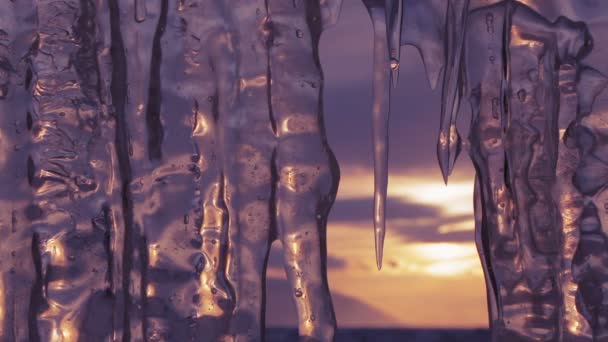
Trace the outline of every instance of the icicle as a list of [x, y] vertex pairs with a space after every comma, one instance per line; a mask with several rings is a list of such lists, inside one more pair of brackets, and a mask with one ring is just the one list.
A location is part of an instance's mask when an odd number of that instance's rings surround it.
[[385, 4], [383, 0], [364, 0], [373, 24], [374, 34], [374, 63], [373, 86], [373, 106], [372, 110], [374, 153], [374, 230], [377, 268], [381, 270], [385, 230], [385, 208], [388, 178], [388, 123], [390, 112], [390, 82], [389, 53]]
[[320, 0], [320, 4], [322, 20], [322, 25], [324, 30], [334, 25], [338, 20], [339, 15], [343, 0]]
[[461, 140], [456, 128], [456, 121], [459, 108], [460, 98], [462, 95], [461, 59], [463, 52], [463, 46], [466, 29], [469, 6], [469, 0], [449, 0], [446, 21], [446, 42], [447, 46], [444, 78], [442, 94], [442, 106], [441, 113], [440, 130], [437, 148], [438, 160], [445, 183], [447, 184], [447, 180], [453, 169], [456, 160], [460, 151], [461, 144]]
[[446, 5], [445, 0], [403, 0], [401, 35], [401, 45], [411, 45], [417, 48], [422, 58], [430, 86], [435, 89], [445, 62], [444, 54], [445, 48], [442, 34], [444, 26], [444, 21]]

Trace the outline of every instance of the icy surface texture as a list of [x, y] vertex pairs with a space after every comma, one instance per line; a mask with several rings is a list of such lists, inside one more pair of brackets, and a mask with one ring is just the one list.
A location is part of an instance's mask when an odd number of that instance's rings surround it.
[[[475, 201], [476, 239], [487, 282], [489, 312], [493, 341], [600, 341], [608, 338], [608, 193], [608, 158], [603, 152], [606, 148], [605, 113], [593, 112], [594, 101], [606, 86], [608, 81], [600, 72], [583, 63], [594, 47], [588, 24], [567, 18], [581, 12], [602, 11], [598, 1], [487, 0], [402, 0], [400, 6], [393, 1], [365, 1], [376, 30], [374, 49], [374, 103], [372, 112], [375, 150], [375, 227], [378, 265], [381, 261], [387, 177], [387, 125], [390, 102], [390, 80], [397, 78], [388, 72], [399, 67], [397, 42], [415, 45], [420, 51], [432, 88], [442, 79], [441, 114], [437, 153], [439, 163], [445, 182], [451, 173], [462, 146], [466, 145], [476, 169]], [[456, 126], [460, 106], [463, 101], [471, 103], [471, 124], [467, 143], [462, 142]]]
[[0, 341], [261, 341], [264, 335], [265, 271], [270, 244], [277, 239], [283, 244], [285, 266], [298, 312], [300, 335], [311, 340], [330, 341], [336, 326], [326, 275], [325, 229], [328, 212], [335, 197], [339, 175], [335, 158], [327, 146], [321, 113], [322, 73], [317, 52], [320, 33], [337, 21], [341, 0], [221, 0], [22, 0], [0, 2], [0, 176], [3, 186], [0, 209]]
[[602, 257], [606, 252], [606, 248], [590, 247], [586, 233], [598, 242], [604, 239], [593, 198], [594, 193], [582, 184], [605, 182], [596, 171], [591, 172], [585, 167], [588, 151], [598, 143], [584, 146], [591, 136], [580, 133], [585, 127], [594, 128], [583, 123], [590, 113], [594, 99], [606, 84], [603, 76], [581, 62], [592, 48], [591, 36], [585, 24], [560, 17], [554, 21], [549, 21], [527, 5], [516, 1], [505, 1], [475, 9], [470, 13], [463, 65], [466, 75], [466, 89], [472, 110], [470, 153], [477, 172], [476, 202], [478, 243], [486, 273], [491, 325], [496, 340], [591, 340], [604, 337], [605, 314], [600, 307], [604, 297], [597, 292], [605, 272]]

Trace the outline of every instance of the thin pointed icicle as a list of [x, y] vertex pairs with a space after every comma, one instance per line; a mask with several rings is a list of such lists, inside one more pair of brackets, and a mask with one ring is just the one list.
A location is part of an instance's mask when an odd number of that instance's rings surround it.
[[389, 18], [388, 25], [390, 42], [389, 40], [390, 57], [391, 79], [391, 84], [395, 89], [398, 84], [400, 65], [400, 54], [402, 25], [403, 1], [401, 0], [386, 0], [386, 8], [387, 18]]
[[469, 0], [449, 0], [447, 8], [445, 36], [447, 46], [444, 79], [442, 93], [442, 101], [440, 129], [437, 147], [437, 155], [443, 178], [446, 185], [448, 177], [452, 172], [456, 160], [460, 151], [461, 140], [456, 128], [456, 122], [460, 101], [460, 97], [465, 94], [461, 92], [463, 81], [461, 70], [461, 60], [463, 53], [463, 45], [466, 33], [466, 29], [469, 6]]
[[374, 230], [376, 254], [376, 262], [379, 270], [382, 266], [383, 249], [385, 233], [385, 218], [388, 177], [388, 124], [390, 113], [390, 70], [389, 65], [390, 61], [388, 43], [387, 24], [384, 0], [364, 0], [373, 24], [374, 34], [374, 62], [373, 85], [373, 106], [372, 110], [374, 155]]

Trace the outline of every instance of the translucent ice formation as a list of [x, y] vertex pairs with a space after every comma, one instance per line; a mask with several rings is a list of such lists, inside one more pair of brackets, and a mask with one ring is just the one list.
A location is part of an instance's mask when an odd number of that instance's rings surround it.
[[374, 41], [373, 101], [372, 106], [374, 165], [374, 231], [377, 265], [380, 270], [382, 265], [383, 247], [386, 229], [385, 225], [386, 195], [388, 184], [388, 125], [390, 114], [391, 85], [395, 88], [398, 80], [401, 45], [413, 45], [418, 49], [423, 59], [431, 86], [435, 89], [440, 73], [444, 73], [440, 130], [437, 151], [440, 166], [446, 183], [461, 148], [461, 141], [455, 125], [459, 108], [463, 83], [460, 65], [469, 8], [469, 0], [378, 0], [364, 0], [373, 24]]
[[466, 91], [469, 95], [473, 113], [469, 138], [471, 155], [477, 171], [478, 182], [476, 191], [477, 239], [486, 275], [493, 339], [500, 341], [523, 340], [527, 341], [590, 340], [598, 337], [598, 316], [579, 302], [587, 287], [577, 267], [584, 229], [581, 225], [593, 220], [594, 210], [588, 209], [576, 177], [581, 167], [581, 153], [576, 147], [583, 138], [574, 134], [582, 117], [590, 112], [593, 99], [605, 85], [603, 77], [591, 68], [580, 65], [580, 60], [591, 50], [591, 37], [585, 25], [561, 17], [552, 23], [524, 4], [514, 1], [506, 1], [476, 8], [470, 14], [463, 67], [466, 73]]
[[461, 64], [464, 40], [466, 32], [469, 9], [469, 0], [448, 0], [445, 29], [445, 53], [445, 66], [442, 93], [441, 108], [440, 129], [437, 148], [437, 156], [444, 181], [447, 185], [448, 177], [452, 171], [461, 148], [461, 139], [456, 127], [457, 115], [460, 108], [460, 101], [463, 95], [463, 91], [464, 80], [462, 79]]
[[283, 244], [285, 265], [297, 310], [302, 339], [332, 341], [336, 324], [327, 281], [325, 231], [327, 216], [336, 194], [339, 170], [325, 138], [320, 103], [323, 81], [317, 52], [320, 33], [336, 21], [342, 1], [266, 0], [245, 1], [161, 0], [69, 0], [1, 1], [0, 6], [0, 174], [5, 185], [0, 205], [0, 230], [3, 236], [0, 287], [0, 340], [23, 341], [143, 341], [261, 341], [264, 335], [265, 272], [270, 244], [278, 238]]
[[[374, 57], [373, 88], [373, 104], [372, 108], [374, 165], [375, 172], [374, 181], [374, 231], [376, 255], [376, 262], [379, 270], [382, 266], [383, 247], [386, 229], [385, 227], [386, 195], [388, 183], [388, 124], [390, 113], [391, 69], [398, 69], [398, 60], [391, 60], [391, 54], [396, 55], [391, 49], [392, 38], [389, 42], [389, 37], [392, 33], [392, 24], [388, 19], [390, 14], [387, 10], [394, 7], [393, 1], [375, 0], [364, 0], [372, 21], [374, 33], [374, 44], [373, 53]], [[399, 50], [399, 45], [394, 49]]]
[[591, 38], [584, 24], [574, 22], [562, 17], [552, 24], [526, 5], [512, 1], [475, 9], [470, 15], [469, 37], [466, 44], [464, 65], [473, 113], [470, 137], [471, 155], [478, 173], [479, 189], [476, 193], [477, 211], [481, 210], [478, 238], [487, 276], [493, 335], [496, 340], [550, 340], [593, 337], [592, 323], [579, 308], [576, 275], [572, 265], [580, 230], [576, 227], [583, 208], [583, 202], [573, 178], [580, 156], [573, 147], [563, 143], [566, 130], [578, 120], [580, 108], [590, 108], [598, 88], [577, 92], [576, 81], [584, 82], [589, 72], [579, 66], [580, 59], [589, 53]]
[[[386, 182], [386, 123], [389, 111], [389, 70], [398, 63], [393, 63], [396, 26], [401, 28], [401, 43], [415, 45], [421, 53], [432, 87], [443, 75], [440, 128], [437, 151], [440, 166], [445, 182], [452, 171], [461, 146], [456, 121], [462, 99], [467, 96], [473, 111], [468, 145], [477, 173], [475, 193], [476, 239], [486, 277], [493, 341], [509, 341], [600, 340], [608, 336], [606, 308], [608, 276], [606, 271], [607, 225], [605, 190], [608, 179], [603, 154], [604, 134], [602, 114], [592, 112], [592, 103], [608, 82], [602, 74], [580, 62], [592, 49], [591, 36], [585, 24], [560, 17], [552, 22], [541, 15], [541, 11], [557, 17], [562, 10], [572, 14], [581, 10], [580, 2], [492, 0], [432, 1], [403, 0], [401, 9], [390, 1], [366, 1], [376, 31], [374, 57], [374, 103], [373, 107], [375, 159], [375, 222], [377, 257], [380, 266], [384, 233], [384, 210]], [[391, 23], [398, 14], [402, 16], [400, 26]]]

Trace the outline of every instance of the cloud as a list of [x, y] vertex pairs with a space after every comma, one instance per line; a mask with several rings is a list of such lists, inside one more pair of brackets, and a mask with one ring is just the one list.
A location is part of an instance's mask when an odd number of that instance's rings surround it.
[[[332, 208], [329, 218], [330, 222], [367, 221], [371, 221], [373, 212], [373, 200], [370, 193], [370, 196], [366, 198], [354, 198], [338, 199]], [[387, 211], [391, 218], [406, 218], [410, 219], [434, 217], [440, 215], [440, 211], [434, 206], [401, 201], [394, 201], [392, 200], [387, 203]]]
[[[439, 206], [420, 204], [397, 200], [389, 200], [387, 207], [387, 228], [390, 235], [395, 235], [409, 242], [460, 242], [473, 241], [474, 220], [472, 214], [443, 215]], [[332, 209], [329, 219], [329, 230], [335, 225], [346, 225], [354, 229], [371, 229], [373, 201], [370, 197], [365, 199], [352, 199], [338, 200]]]
[[[473, 186], [472, 177], [455, 178], [447, 187], [440, 179], [434, 180], [423, 172], [419, 171], [391, 177], [387, 205], [387, 238], [398, 238], [403, 241], [410, 242], [473, 242], [475, 225], [473, 213]], [[369, 170], [357, 169], [346, 174], [342, 177], [337, 200], [330, 213], [328, 230], [332, 230], [336, 225], [347, 226], [351, 229], [372, 229], [373, 207], [373, 176]]]
[[[444, 235], [430, 233], [426, 236], [420, 236], [400, 234], [395, 235], [395, 230], [388, 230], [385, 242], [385, 264], [382, 270], [382, 275], [421, 275], [433, 277], [461, 277], [473, 274], [481, 276], [482, 272], [480, 263], [472, 232], [468, 232], [470, 236]], [[376, 268], [374, 256], [372, 229], [366, 230], [360, 226], [336, 224], [328, 229], [328, 244], [331, 255], [348, 261], [346, 267], [342, 269], [335, 269], [330, 271], [353, 275], [357, 274], [361, 276], [376, 272]]]

